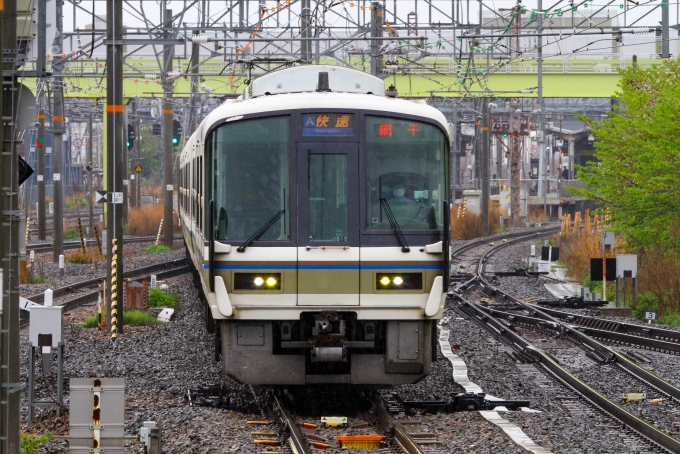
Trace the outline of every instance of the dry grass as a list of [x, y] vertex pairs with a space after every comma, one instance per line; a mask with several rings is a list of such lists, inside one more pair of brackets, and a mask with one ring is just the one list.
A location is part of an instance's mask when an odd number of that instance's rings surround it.
[[163, 218], [163, 204], [157, 204], [135, 208], [129, 208], [128, 215], [127, 234], [135, 236], [148, 236], [157, 234], [161, 219]]
[[655, 249], [643, 251], [638, 257], [638, 290], [640, 294], [651, 292], [656, 296], [659, 302], [659, 310], [662, 315], [680, 312], [680, 258], [677, 250], [667, 250]]
[[[477, 215], [468, 212], [462, 213], [462, 206], [456, 205], [451, 210], [451, 238], [466, 240], [476, 238], [483, 237], [484, 233], [481, 214]], [[489, 228], [491, 234], [498, 232], [500, 228], [500, 219], [501, 213], [499, 208], [492, 205], [489, 210]]]
[[560, 248], [560, 262], [566, 264], [572, 277], [582, 283], [589, 275], [590, 271], [590, 259], [596, 257], [601, 257], [601, 241], [600, 232], [589, 234], [578, 231], [563, 234], [558, 237], [557, 244]]

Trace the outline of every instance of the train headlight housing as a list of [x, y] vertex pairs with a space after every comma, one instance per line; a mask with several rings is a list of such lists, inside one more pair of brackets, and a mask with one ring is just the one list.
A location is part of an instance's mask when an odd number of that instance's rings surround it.
[[281, 273], [234, 273], [234, 290], [281, 290]]
[[376, 273], [376, 290], [423, 290], [422, 277], [422, 273]]

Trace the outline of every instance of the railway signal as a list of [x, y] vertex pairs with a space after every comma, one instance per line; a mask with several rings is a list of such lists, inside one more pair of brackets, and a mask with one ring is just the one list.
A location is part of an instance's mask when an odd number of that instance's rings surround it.
[[134, 127], [130, 124], [128, 124], [127, 127], [127, 141], [126, 143], [128, 150], [132, 150], [133, 146], [134, 146], [134, 142], [136, 138]]
[[182, 128], [181, 124], [178, 120], [174, 119], [173, 122], [172, 144], [173, 146], [177, 146], [179, 145], [182, 132]]

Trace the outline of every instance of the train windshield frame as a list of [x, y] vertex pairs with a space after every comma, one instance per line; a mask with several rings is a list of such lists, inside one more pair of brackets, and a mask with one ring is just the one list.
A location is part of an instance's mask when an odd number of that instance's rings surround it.
[[262, 241], [290, 241], [290, 216], [289, 211], [290, 177], [290, 115], [259, 117], [219, 125], [209, 136], [206, 145], [212, 164], [212, 195], [215, 205], [215, 239], [223, 241], [239, 241], [248, 239], [271, 221], [280, 211], [284, 212], [258, 238]]
[[447, 197], [446, 166], [446, 157], [448, 153], [448, 138], [439, 128], [420, 119], [373, 115], [366, 114], [365, 119], [366, 206], [367, 214], [364, 227], [366, 233], [392, 229], [392, 222], [396, 222], [402, 230], [415, 234], [421, 231], [441, 230], [443, 226], [443, 202]]

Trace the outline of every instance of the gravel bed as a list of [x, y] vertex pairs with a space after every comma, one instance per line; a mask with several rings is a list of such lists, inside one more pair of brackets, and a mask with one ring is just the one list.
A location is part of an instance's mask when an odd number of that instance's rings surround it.
[[503, 413], [503, 417], [516, 424], [532, 439], [538, 444], [556, 453], [620, 453], [637, 452], [626, 443], [627, 432], [614, 430], [614, 437], [611, 430], [604, 430], [598, 425], [607, 423], [607, 418], [599, 414], [596, 419], [587, 418], [582, 414], [572, 414], [556, 400], [556, 396], [573, 395], [572, 391], [566, 389], [555, 394], [540, 386], [518, 369], [515, 363], [504, 351], [510, 351], [497, 341], [486, 331], [473, 322], [456, 316], [451, 310], [447, 309], [447, 315], [452, 315], [447, 324], [450, 331], [450, 343], [460, 345], [461, 349], [457, 353], [467, 364], [469, 378], [483, 389], [486, 393], [502, 399], [530, 400], [532, 409], [539, 410], [541, 413], [515, 412]]
[[680, 387], [680, 368], [678, 365], [679, 360], [677, 356], [630, 347], [622, 348], [618, 347], [614, 349], [626, 354], [634, 355], [649, 359], [649, 362], [646, 361], [642, 362], [633, 357], [633, 360], [643, 367], [648, 369], [676, 386]]
[[[65, 408], [69, 406], [68, 379], [72, 377], [125, 377], [127, 381], [126, 392], [125, 435], [136, 436], [144, 420], [160, 421], [164, 426], [163, 445], [166, 453], [260, 452], [252, 443], [250, 433], [254, 429], [245, 422], [260, 416], [204, 407], [189, 407], [184, 399], [187, 389], [202, 383], [223, 383], [242, 394], [250, 393], [250, 389], [224, 378], [220, 363], [214, 361], [214, 337], [205, 331], [202, 304], [188, 274], [167, 280], [171, 292], [181, 295], [182, 300], [176, 321], [167, 326], [141, 327], [126, 326], [116, 350], [112, 350], [108, 333], [75, 325], [95, 310], [91, 307], [72, 313], [65, 324]], [[21, 422], [23, 432], [42, 433], [49, 430], [63, 436], [68, 433], [68, 410], [59, 419], [53, 409], [36, 409], [36, 424], [31, 426], [28, 422], [27, 396], [25, 390], [22, 394]], [[28, 330], [22, 330], [21, 341], [22, 381], [27, 381], [28, 341]], [[52, 453], [67, 452], [67, 443], [61, 440], [54, 440], [41, 448], [41, 452]], [[126, 452], [143, 452], [141, 444], [131, 439], [127, 444]], [[38, 399], [47, 398], [42, 379], [38, 377]], [[48, 384], [54, 394], [55, 387], [54, 377], [48, 377]]]
[[[52, 253], [36, 253], [35, 273], [49, 283], [43, 284], [23, 284], [19, 287], [23, 297], [44, 292], [48, 288], [54, 289], [90, 279], [106, 276], [106, 260], [92, 264], [79, 264], [65, 263], [64, 276], [61, 278], [58, 263], [52, 262]], [[150, 254], [143, 250], [151, 243], [132, 243], [124, 245], [124, 270], [130, 270], [172, 260], [182, 259], [186, 257], [183, 241], [179, 240], [173, 243], [173, 251]]]

